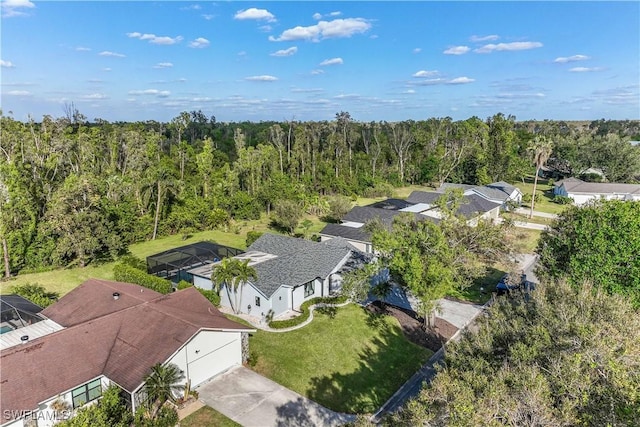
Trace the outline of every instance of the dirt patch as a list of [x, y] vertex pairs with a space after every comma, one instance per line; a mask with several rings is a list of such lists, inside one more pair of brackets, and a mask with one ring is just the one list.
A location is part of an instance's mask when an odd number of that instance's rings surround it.
[[421, 346], [428, 348], [434, 352], [440, 349], [459, 329], [443, 319], [436, 317], [434, 328], [423, 330], [423, 319], [417, 316], [415, 312], [377, 301], [367, 305], [367, 309], [374, 314], [385, 315], [390, 315], [396, 318], [399, 322], [406, 338], [412, 342]]

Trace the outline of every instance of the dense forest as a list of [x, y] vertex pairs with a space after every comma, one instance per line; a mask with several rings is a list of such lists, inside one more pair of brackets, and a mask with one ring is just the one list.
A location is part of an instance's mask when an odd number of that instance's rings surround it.
[[112, 259], [125, 252], [130, 243], [173, 233], [227, 227], [236, 221], [258, 218], [279, 205], [302, 210], [322, 217], [328, 210], [330, 195], [391, 196], [394, 187], [410, 184], [438, 185], [443, 182], [483, 184], [501, 180], [515, 182], [534, 172], [530, 147], [535, 137], [551, 140], [554, 151], [547, 164], [557, 178], [576, 175], [589, 168], [599, 168], [610, 182], [635, 182], [640, 177], [640, 147], [630, 142], [640, 140], [640, 122], [599, 120], [591, 122], [535, 121], [519, 122], [512, 116], [497, 114], [484, 120], [477, 117], [456, 121], [448, 117], [420, 121], [384, 122], [358, 122], [347, 112], [336, 113], [334, 120], [319, 122], [258, 122], [221, 123], [199, 111], [183, 112], [168, 123], [155, 122], [113, 123], [97, 118], [91, 123], [71, 105], [61, 118], [45, 116], [39, 121], [20, 122], [0, 112], [0, 250], [3, 254], [0, 272], [3, 276], [53, 267], [84, 266], [92, 262]]

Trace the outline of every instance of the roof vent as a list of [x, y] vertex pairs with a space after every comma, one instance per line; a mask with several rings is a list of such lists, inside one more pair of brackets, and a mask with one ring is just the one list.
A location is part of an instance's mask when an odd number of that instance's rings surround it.
[[118, 300], [120, 296], [120, 293], [118, 292], [114, 292], [113, 294], [113, 298], [114, 300]]
[[20, 338], [23, 343], [25, 343], [29, 340], [29, 336], [27, 335], [22, 335], [24, 336], [20, 336], [22, 337]]

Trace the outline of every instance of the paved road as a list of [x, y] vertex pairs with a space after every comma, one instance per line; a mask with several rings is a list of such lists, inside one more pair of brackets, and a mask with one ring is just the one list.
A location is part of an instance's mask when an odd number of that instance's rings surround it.
[[355, 422], [355, 416], [337, 413], [326, 408], [242, 366], [238, 366], [206, 383], [196, 388], [199, 394], [199, 399], [211, 407], [245, 427], [339, 426], [349, 422]]

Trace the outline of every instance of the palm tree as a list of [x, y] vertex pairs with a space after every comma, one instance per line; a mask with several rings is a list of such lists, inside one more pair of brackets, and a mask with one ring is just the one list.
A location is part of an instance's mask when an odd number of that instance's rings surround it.
[[531, 202], [530, 218], [534, 217], [533, 216], [536, 190], [539, 172], [551, 155], [553, 150], [552, 143], [543, 136], [537, 136], [532, 142], [529, 148], [534, 164], [535, 162], [536, 170], [534, 181], [533, 192]]
[[183, 389], [183, 387], [180, 383], [184, 378], [184, 374], [176, 364], [170, 364], [164, 365], [157, 363], [151, 368], [150, 372], [145, 379], [145, 389], [148, 400], [151, 406], [151, 417], [155, 418], [162, 405], [168, 400], [174, 401], [173, 393]]
[[[242, 301], [242, 293], [244, 285], [251, 279], [257, 279], [257, 273], [255, 269], [248, 265], [250, 260], [243, 261], [233, 258], [225, 258], [219, 265], [214, 268], [211, 279], [216, 285], [216, 289], [219, 293], [221, 286], [224, 286], [226, 291], [229, 302], [235, 314], [240, 314], [240, 305]], [[231, 292], [232, 290], [235, 298], [231, 299]]]

